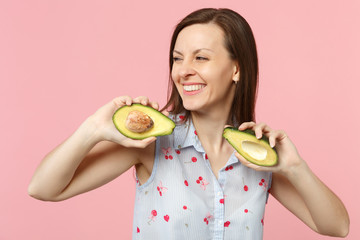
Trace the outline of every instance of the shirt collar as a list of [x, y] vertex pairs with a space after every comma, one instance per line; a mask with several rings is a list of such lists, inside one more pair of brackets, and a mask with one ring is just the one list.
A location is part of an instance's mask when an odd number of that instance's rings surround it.
[[173, 148], [176, 149], [180, 149], [192, 146], [199, 152], [205, 153], [205, 151], [201, 144], [201, 143], [197, 135], [196, 130], [190, 117], [185, 123], [179, 123], [180, 121], [175, 116], [174, 120], [178, 123], [176, 126], [174, 130], [174, 144]]
[[[175, 149], [179, 149], [186, 148], [192, 146], [194, 147], [196, 151], [203, 153], [205, 153], [205, 151], [201, 144], [201, 143], [197, 135], [196, 130], [190, 117], [186, 122], [182, 123], [181, 124], [181, 119], [177, 116], [172, 116], [172, 118], [177, 124], [174, 130], [174, 135], [173, 148]], [[234, 150], [226, 165], [227, 166], [232, 164], [239, 163], [239, 162], [235, 155], [236, 150]]]

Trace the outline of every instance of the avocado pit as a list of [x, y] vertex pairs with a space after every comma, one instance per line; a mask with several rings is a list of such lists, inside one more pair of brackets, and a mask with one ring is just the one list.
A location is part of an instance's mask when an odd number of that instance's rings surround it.
[[154, 123], [152, 119], [146, 114], [140, 111], [135, 110], [130, 112], [129, 113], [126, 119], [125, 126], [129, 131], [137, 133], [141, 133], [149, 131], [154, 125]]

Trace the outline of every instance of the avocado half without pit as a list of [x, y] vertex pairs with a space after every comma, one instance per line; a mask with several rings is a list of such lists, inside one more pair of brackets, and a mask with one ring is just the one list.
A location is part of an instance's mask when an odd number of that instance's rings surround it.
[[249, 129], [242, 131], [232, 127], [228, 127], [224, 129], [223, 136], [234, 148], [237, 152], [250, 162], [257, 165], [264, 166], [272, 166], [276, 165], [278, 160], [278, 156], [275, 149], [271, 148], [269, 142], [268, 138], [264, 135], [261, 139], [257, 139], [254, 131]]
[[154, 136], [161, 136], [168, 135], [172, 133], [175, 127], [175, 123], [169, 118], [160, 112], [151, 107], [138, 104], [133, 104], [130, 106], [126, 105], [118, 109], [114, 114], [112, 118], [114, 124], [120, 133], [129, 138], [134, 139], [143, 139]]

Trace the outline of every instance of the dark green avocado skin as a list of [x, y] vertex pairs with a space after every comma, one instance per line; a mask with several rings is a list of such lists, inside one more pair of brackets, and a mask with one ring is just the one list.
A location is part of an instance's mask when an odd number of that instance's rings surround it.
[[[234, 127], [226, 127], [224, 130], [226, 129], [233, 130], [241, 132], [254, 136], [256, 139], [256, 136], [255, 131], [254, 131], [250, 129], [243, 130], [241, 131]], [[261, 139], [258, 139], [264, 141], [268, 144], [270, 145], [268, 137], [263, 134]], [[223, 136], [225, 137], [224, 134]]]
[[[232, 145], [235, 150], [236, 148], [237, 147], [233, 145], [232, 141], [225, 136], [225, 134], [226, 130], [242, 132], [243, 133], [248, 134], [256, 138], [256, 136], [255, 131], [251, 130], [252, 129], [241, 130], [241, 131], [234, 127], [227, 127], [224, 129], [223, 136], [231, 145]], [[263, 134], [261, 139], [258, 140], [266, 142], [269, 146], [270, 148], [270, 145], [268, 137]], [[271, 165], [259, 165], [261, 166], [273, 166], [277, 164], [278, 159], [276, 157], [276, 161]], [[275, 151], [277, 157], [277, 152], [275, 148], [271, 148], [274, 150], [272, 151]], [[254, 164], [258, 165], [260, 164], [258, 164], [253, 162]], [[243, 155], [243, 154], [239, 152], [239, 154]]]

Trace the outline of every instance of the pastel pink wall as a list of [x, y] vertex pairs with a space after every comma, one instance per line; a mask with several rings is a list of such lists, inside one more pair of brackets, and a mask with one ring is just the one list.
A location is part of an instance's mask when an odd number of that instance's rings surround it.
[[[1, 161], [0, 188], [0, 240], [34, 239], [38, 240], [89, 239], [130, 239], [134, 193], [134, 181], [131, 171], [105, 186], [97, 190], [60, 203], [47, 203], [34, 200], [27, 195], [27, 186], [34, 170], [44, 155], [71, 134], [87, 116], [116, 96], [127, 94], [132, 96], [145, 95], [163, 105], [166, 98], [167, 75], [167, 53], [172, 29], [180, 19], [193, 10], [204, 7], [229, 7], [241, 13], [251, 24], [257, 40], [260, 62], [260, 84], [257, 108], [257, 120], [266, 122], [272, 127], [286, 130], [312, 169], [345, 202], [351, 218], [351, 227], [348, 239], [360, 239], [359, 177], [360, 161], [359, 145], [360, 124], [360, 71], [360, 4], [357, 0], [349, 1], [289, 1], [285, 0], [263, 1], [226, 0], [138, 1], [47, 1], [43, 0], [25, 1], [0, 1], [0, 134]], [[271, 197], [267, 209], [265, 223], [265, 239], [329, 239], [316, 235]]]

